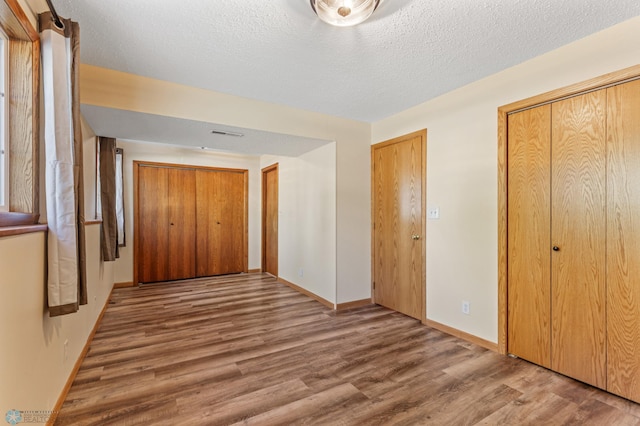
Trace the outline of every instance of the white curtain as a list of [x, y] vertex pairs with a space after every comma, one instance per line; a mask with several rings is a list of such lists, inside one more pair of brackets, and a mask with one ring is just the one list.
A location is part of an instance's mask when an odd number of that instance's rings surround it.
[[116, 148], [116, 162], [115, 166], [116, 180], [115, 179], [116, 187], [115, 201], [116, 207], [116, 217], [118, 240], [118, 246], [122, 247], [126, 246], [125, 231], [124, 197], [123, 190], [124, 185], [123, 180], [123, 148]]
[[79, 114], [77, 68], [78, 64], [78, 40], [79, 28], [77, 23], [62, 18], [63, 28], [58, 28], [48, 12], [40, 16], [44, 110], [45, 163], [47, 220], [49, 229], [48, 240], [48, 300], [50, 316], [55, 316], [76, 312], [80, 304], [86, 303], [86, 289], [84, 263], [84, 232], [82, 173], [82, 140], [79, 123]]

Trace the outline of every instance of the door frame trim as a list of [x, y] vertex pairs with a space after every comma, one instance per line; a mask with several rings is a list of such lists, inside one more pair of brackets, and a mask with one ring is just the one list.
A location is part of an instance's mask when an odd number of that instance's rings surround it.
[[[276, 195], [278, 198], [278, 206], [279, 204], [279, 163], [275, 163], [262, 169], [261, 170], [261, 194], [262, 198], [261, 203], [261, 264], [262, 272], [266, 272], [266, 212], [265, 208], [266, 200], [266, 176], [268, 172], [276, 171], [277, 184], [276, 185]], [[279, 268], [279, 263], [276, 266], [276, 277], [278, 276]]]
[[421, 255], [422, 260], [421, 273], [421, 316], [420, 320], [423, 324], [427, 324], [426, 309], [426, 240], [427, 232], [426, 209], [427, 181], [426, 176], [427, 154], [427, 128], [372, 145], [371, 148], [371, 239], [371, 303], [375, 303], [374, 281], [375, 273], [375, 214], [374, 195], [375, 187], [374, 183], [375, 177], [375, 150], [381, 148], [398, 143], [400, 143], [416, 137], [420, 137], [422, 150], [421, 163], [421, 175], [422, 189], [421, 197], [422, 219], [421, 217], [423, 236], [422, 234]]
[[249, 177], [247, 169], [239, 169], [218, 167], [200, 166], [184, 164], [154, 162], [135, 160], [132, 162], [133, 174], [133, 251], [132, 257], [133, 265], [133, 277], [132, 281], [134, 286], [139, 284], [138, 260], [139, 244], [139, 198], [138, 194], [139, 188], [139, 167], [148, 167], [167, 168], [191, 170], [199, 170], [224, 172], [243, 173], [244, 179], [244, 192], [243, 196], [244, 200], [244, 211], [243, 254], [243, 266], [244, 272], [248, 272], [248, 238], [249, 226], [248, 222], [249, 212]]
[[505, 105], [498, 108], [498, 266], [498, 352], [504, 355], [508, 353], [508, 234], [507, 220], [508, 214], [507, 208], [508, 202], [508, 177], [507, 173], [508, 135], [507, 123], [508, 115], [515, 112], [560, 100], [640, 78], [640, 64], [600, 76]]

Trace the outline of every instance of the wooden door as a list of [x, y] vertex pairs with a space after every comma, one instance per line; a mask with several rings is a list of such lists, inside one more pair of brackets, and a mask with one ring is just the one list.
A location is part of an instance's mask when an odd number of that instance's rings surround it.
[[607, 333], [607, 390], [640, 403], [640, 81], [635, 81], [607, 89], [608, 202], [607, 243]]
[[195, 248], [194, 242], [196, 225], [195, 208], [195, 176], [192, 170], [140, 165], [138, 169], [138, 192], [137, 219], [139, 240], [137, 247], [138, 281], [144, 283], [183, 279], [195, 276]]
[[276, 164], [262, 170], [262, 271], [278, 277], [278, 165]]
[[508, 118], [508, 138], [509, 142], [508, 159], [508, 281], [508, 352], [548, 368], [551, 364], [551, 310], [550, 306], [551, 280], [550, 250], [551, 244], [551, 218], [550, 214], [551, 196], [551, 172], [550, 167], [551, 139], [551, 105], [546, 105], [512, 114]]
[[246, 252], [247, 240], [246, 217], [246, 172], [242, 171], [212, 170], [199, 169], [195, 171], [197, 224], [196, 251], [197, 276], [201, 277], [244, 272], [246, 268]]
[[552, 104], [552, 143], [551, 166], [552, 173], [551, 242], [553, 246], [551, 262], [552, 280], [551, 310], [552, 314], [552, 369], [569, 376], [601, 388], [606, 387], [606, 257], [606, 90], [601, 90], [561, 101]]
[[418, 319], [425, 318], [425, 291], [424, 236], [425, 221], [424, 212], [425, 194], [426, 130], [372, 146], [373, 235], [372, 240], [373, 298], [376, 303]]

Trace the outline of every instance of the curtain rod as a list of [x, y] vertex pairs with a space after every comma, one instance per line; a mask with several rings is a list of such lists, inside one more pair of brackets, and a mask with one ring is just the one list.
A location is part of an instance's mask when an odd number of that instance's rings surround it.
[[46, 0], [46, 2], [49, 8], [56, 26], [61, 29], [64, 28], [64, 24], [62, 22], [53, 5], [51, 0]]

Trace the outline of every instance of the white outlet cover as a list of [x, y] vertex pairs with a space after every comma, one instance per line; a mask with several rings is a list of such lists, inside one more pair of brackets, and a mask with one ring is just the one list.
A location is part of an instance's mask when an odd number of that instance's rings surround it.
[[439, 207], [432, 207], [427, 209], [427, 215], [428, 219], [438, 219], [440, 218], [440, 214]]

